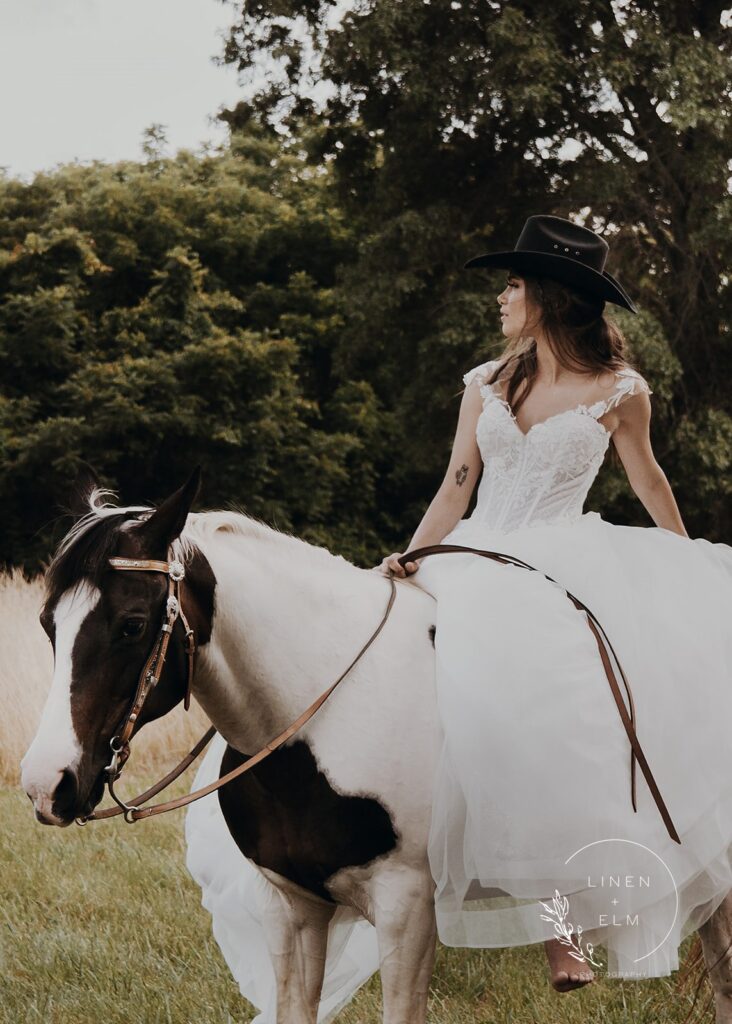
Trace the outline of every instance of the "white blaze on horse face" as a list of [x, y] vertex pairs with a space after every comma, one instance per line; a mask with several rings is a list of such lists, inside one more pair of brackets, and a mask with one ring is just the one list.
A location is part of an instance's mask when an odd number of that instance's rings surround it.
[[53, 795], [65, 769], [75, 770], [81, 757], [81, 746], [73, 725], [71, 706], [72, 660], [73, 647], [81, 625], [97, 604], [101, 596], [100, 589], [83, 580], [76, 588], [72, 588], [62, 595], [54, 611], [55, 635], [55, 651], [54, 670], [49, 692], [36, 735], [21, 762], [21, 783], [31, 798], [37, 811], [50, 818]]

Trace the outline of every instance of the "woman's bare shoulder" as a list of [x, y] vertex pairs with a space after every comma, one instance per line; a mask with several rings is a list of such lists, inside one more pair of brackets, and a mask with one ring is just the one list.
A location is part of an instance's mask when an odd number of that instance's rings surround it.
[[623, 361], [613, 366], [609, 366], [602, 369], [597, 375], [596, 379], [598, 384], [602, 387], [612, 388], [629, 381], [637, 381], [642, 384], [646, 383], [644, 378], [640, 372], [628, 362]]

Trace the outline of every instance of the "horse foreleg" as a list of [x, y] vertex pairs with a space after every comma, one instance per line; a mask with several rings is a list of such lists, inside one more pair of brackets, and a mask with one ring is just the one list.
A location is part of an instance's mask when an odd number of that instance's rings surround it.
[[702, 945], [705, 963], [713, 986], [716, 1012], [716, 1024], [732, 1024], [732, 893], [729, 893], [712, 915], [698, 930]]
[[373, 895], [374, 919], [379, 947], [380, 971], [383, 995], [383, 1024], [423, 1024], [426, 1020], [428, 991], [434, 963], [436, 944], [436, 927], [434, 907], [434, 883], [429, 872], [420, 873], [401, 870], [379, 880], [378, 888]]
[[316, 1024], [324, 974], [329, 923], [336, 909], [334, 905], [285, 883], [284, 879], [275, 880], [267, 873], [274, 884], [276, 894], [263, 917], [267, 946], [275, 973], [277, 998], [276, 1009], [276, 1024]]

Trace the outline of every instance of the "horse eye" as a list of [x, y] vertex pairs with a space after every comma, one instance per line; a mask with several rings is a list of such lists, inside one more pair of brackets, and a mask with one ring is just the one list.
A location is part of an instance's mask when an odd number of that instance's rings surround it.
[[145, 629], [146, 620], [142, 618], [129, 618], [124, 621], [122, 633], [124, 637], [129, 638], [139, 637]]

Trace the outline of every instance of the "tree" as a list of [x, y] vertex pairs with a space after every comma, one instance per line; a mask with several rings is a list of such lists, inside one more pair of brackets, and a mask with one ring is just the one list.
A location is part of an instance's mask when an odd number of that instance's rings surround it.
[[198, 157], [188, 152], [146, 163], [62, 167], [27, 184], [11, 180], [0, 183], [0, 201], [6, 214], [0, 225], [0, 477], [5, 499], [0, 513], [1, 560], [38, 569], [69, 522], [57, 518], [79, 461], [91, 462], [124, 503], [155, 502], [181, 482], [195, 463], [203, 463], [206, 507], [240, 507], [278, 527], [364, 560], [380, 549], [371, 493], [381, 420], [370, 384], [339, 377], [331, 362], [343, 324], [333, 288], [336, 266], [348, 257], [353, 241], [340, 212], [332, 207], [327, 173], [315, 174], [254, 121], [232, 135], [232, 146], [215, 156]]
[[[732, 535], [730, 492], [732, 417], [730, 325], [732, 240], [728, 178], [732, 127], [729, 23], [722, 24], [723, 3], [562, 0], [548, 6], [502, 0], [372, 0], [354, 5], [336, 26], [327, 27], [332, 4], [323, 0], [244, 0], [221, 59], [249, 74], [265, 60], [280, 69], [248, 102], [266, 122], [305, 140], [313, 164], [333, 166], [340, 202], [361, 233], [357, 260], [341, 272], [340, 287], [349, 296], [348, 338], [342, 354], [344, 370], [371, 379], [382, 402], [399, 418], [406, 448], [384, 485], [384, 496], [395, 495], [395, 516], [413, 523], [442, 474], [456, 413], [455, 396], [461, 370], [502, 347], [494, 312], [498, 277], [460, 271], [464, 259], [490, 246], [511, 248], [527, 215], [540, 211], [574, 217], [607, 236], [612, 248], [608, 269], [625, 284], [644, 315], [614, 314], [630, 339], [632, 354], [656, 391], [655, 443], [691, 531], [720, 539]], [[591, 497], [613, 517], [648, 522], [615, 468], [598, 479]], [[331, 88], [320, 110], [308, 94], [316, 74]], [[404, 491], [416, 496], [405, 509]]]

